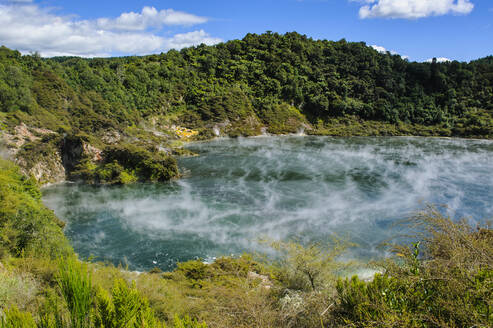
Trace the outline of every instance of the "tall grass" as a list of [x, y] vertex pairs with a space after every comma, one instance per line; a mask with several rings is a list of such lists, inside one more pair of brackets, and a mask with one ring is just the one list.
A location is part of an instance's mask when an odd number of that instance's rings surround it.
[[57, 281], [70, 313], [70, 317], [72, 328], [83, 328], [90, 327], [90, 320], [92, 300], [92, 281], [90, 273], [88, 271], [86, 263], [80, 262], [74, 257], [69, 257], [71, 258], [61, 259], [59, 266], [59, 276]]
[[37, 328], [36, 324], [30, 313], [21, 311], [17, 307], [13, 307], [6, 311], [3, 317], [0, 318], [0, 328]]

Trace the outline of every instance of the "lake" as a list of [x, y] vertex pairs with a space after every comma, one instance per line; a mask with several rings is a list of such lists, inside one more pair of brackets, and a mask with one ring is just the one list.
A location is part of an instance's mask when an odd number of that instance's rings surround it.
[[185, 178], [165, 184], [138, 184], [126, 186], [91, 186], [76, 184], [62, 184], [43, 188], [43, 202], [67, 223], [65, 232], [77, 253], [85, 258], [92, 256], [97, 260], [127, 265], [131, 270], [148, 270], [156, 266], [164, 270], [172, 269], [178, 261], [193, 259], [213, 260], [217, 256], [266, 250], [259, 240], [267, 238], [277, 240], [297, 239], [302, 242], [327, 241], [335, 234], [356, 243], [357, 247], [349, 253], [348, 257], [366, 260], [385, 256], [381, 243], [404, 232], [402, 225], [395, 224], [431, 204], [444, 205], [443, 212], [456, 218], [464, 216], [473, 223], [493, 219], [493, 142], [481, 140], [401, 137], [364, 137], [342, 138], [298, 136], [280, 136], [231, 139], [218, 139], [208, 142], [188, 144], [188, 148], [200, 156], [179, 159], [179, 166]]

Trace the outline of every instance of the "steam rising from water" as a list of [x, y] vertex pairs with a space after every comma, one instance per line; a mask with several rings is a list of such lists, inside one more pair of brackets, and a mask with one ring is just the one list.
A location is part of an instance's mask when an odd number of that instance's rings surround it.
[[264, 137], [244, 139], [218, 139], [211, 142], [189, 145], [190, 150], [200, 153], [199, 157], [180, 159], [181, 170], [188, 172], [188, 177], [168, 184], [154, 185], [143, 184], [123, 187], [97, 187], [74, 185], [57, 185], [44, 190], [44, 201], [61, 218], [68, 222], [66, 233], [73, 243], [75, 249], [83, 256], [95, 255], [99, 260], [107, 260], [117, 264], [127, 262], [131, 269], [142, 270], [158, 266], [164, 269], [172, 268], [175, 262], [196, 258], [206, 258], [259, 249], [258, 238], [267, 237], [275, 239], [300, 238], [305, 241], [324, 240], [334, 233], [348, 237], [360, 246], [353, 255], [365, 258], [381, 256], [382, 252], [377, 246], [383, 241], [401, 232], [393, 223], [409, 216], [429, 203], [447, 205], [449, 214], [468, 217], [479, 221], [493, 217], [493, 142], [484, 141], [417, 138], [350, 138], [294, 137]]

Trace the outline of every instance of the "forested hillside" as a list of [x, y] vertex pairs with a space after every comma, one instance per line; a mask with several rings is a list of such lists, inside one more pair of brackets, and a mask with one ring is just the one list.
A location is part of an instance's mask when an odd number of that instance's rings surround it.
[[[470, 62], [420, 63], [407, 61], [398, 55], [383, 54], [362, 43], [336, 42], [312, 39], [297, 33], [278, 34], [268, 32], [262, 35], [248, 34], [242, 39], [211, 46], [203, 45], [151, 56], [89, 59], [70, 57], [44, 59], [35, 54], [23, 56], [18, 52], [2, 47], [0, 51], [0, 118], [4, 131], [15, 137], [15, 128], [24, 123], [32, 134], [40, 138], [50, 133], [61, 135], [78, 135], [101, 151], [112, 140], [118, 143], [144, 141], [143, 147], [149, 147], [149, 140], [159, 138], [152, 145], [162, 145], [174, 153], [173, 139], [211, 138], [214, 133], [235, 136], [258, 135], [264, 130], [273, 133], [290, 133], [304, 130], [310, 134], [333, 135], [434, 135], [490, 138], [493, 134], [493, 56]], [[62, 148], [58, 139], [52, 149]], [[67, 166], [75, 166], [81, 159]], [[37, 132], [31, 128], [45, 129]]]

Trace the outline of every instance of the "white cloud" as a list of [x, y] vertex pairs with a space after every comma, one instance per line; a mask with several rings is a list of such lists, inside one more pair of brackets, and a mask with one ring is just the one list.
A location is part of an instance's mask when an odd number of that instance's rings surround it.
[[36, 5], [0, 5], [0, 42], [6, 46], [27, 53], [37, 51], [43, 56], [73, 55], [90, 57], [99, 56], [109, 56], [115, 54], [135, 54], [139, 55], [165, 51], [173, 48], [177, 49], [202, 43], [213, 44], [223, 41], [218, 38], [214, 38], [202, 30], [179, 34], [167, 38], [146, 30], [151, 27], [158, 28], [164, 25], [189, 25], [203, 22], [203, 18], [188, 14], [171, 10], [158, 11], [150, 7], [145, 7], [140, 14], [130, 15], [136, 19], [120, 19], [125, 13], [116, 19], [79, 20], [67, 17], [59, 16]]
[[221, 39], [211, 37], [210, 35], [203, 30], [198, 30], [200, 31], [196, 31], [180, 34], [176, 34], [171, 38], [166, 40], [165, 44], [168, 49], [178, 49], [191, 46], [200, 44], [202, 43], [208, 45], [212, 45], [221, 42]]
[[385, 48], [381, 46], [375, 45], [371, 45], [372, 48], [381, 53], [385, 53], [387, 52], [386, 48]]
[[349, 0], [360, 2], [365, 4], [360, 8], [359, 13], [360, 19], [381, 17], [386, 18], [393, 18], [416, 19], [432, 16], [437, 16], [449, 14], [468, 14], [473, 10], [474, 4], [469, 0]]
[[[452, 60], [448, 58], [442, 57], [437, 57], [436, 59], [438, 63], [449, 62], [453, 61]], [[425, 61], [431, 63], [433, 60], [433, 58], [431, 58]]]
[[158, 11], [155, 7], [144, 7], [141, 13], [137, 13], [133, 12], [123, 13], [116, 19], [103, 18], [97, 19], [97, 26], [103, 29], [130, 31], [143, 31], [150, 27], [156, 28], [160, 28], [164, 25], [179, 25], [190, 26], [207, 22], [207, 18], [194, 15], [179, 11], [175, 11], [172, 9]]
[[393, 50], [388, 51], [385, 47], [380, 46], [376, 45], [371, 45], [370, 47], [383, 54], [386, 54], [388, 52], [393, 55], [397, 55], [401, 56], [404, 59], [409, 59], [409, 56], [405, 56], [401, 55], [397, 52]]

